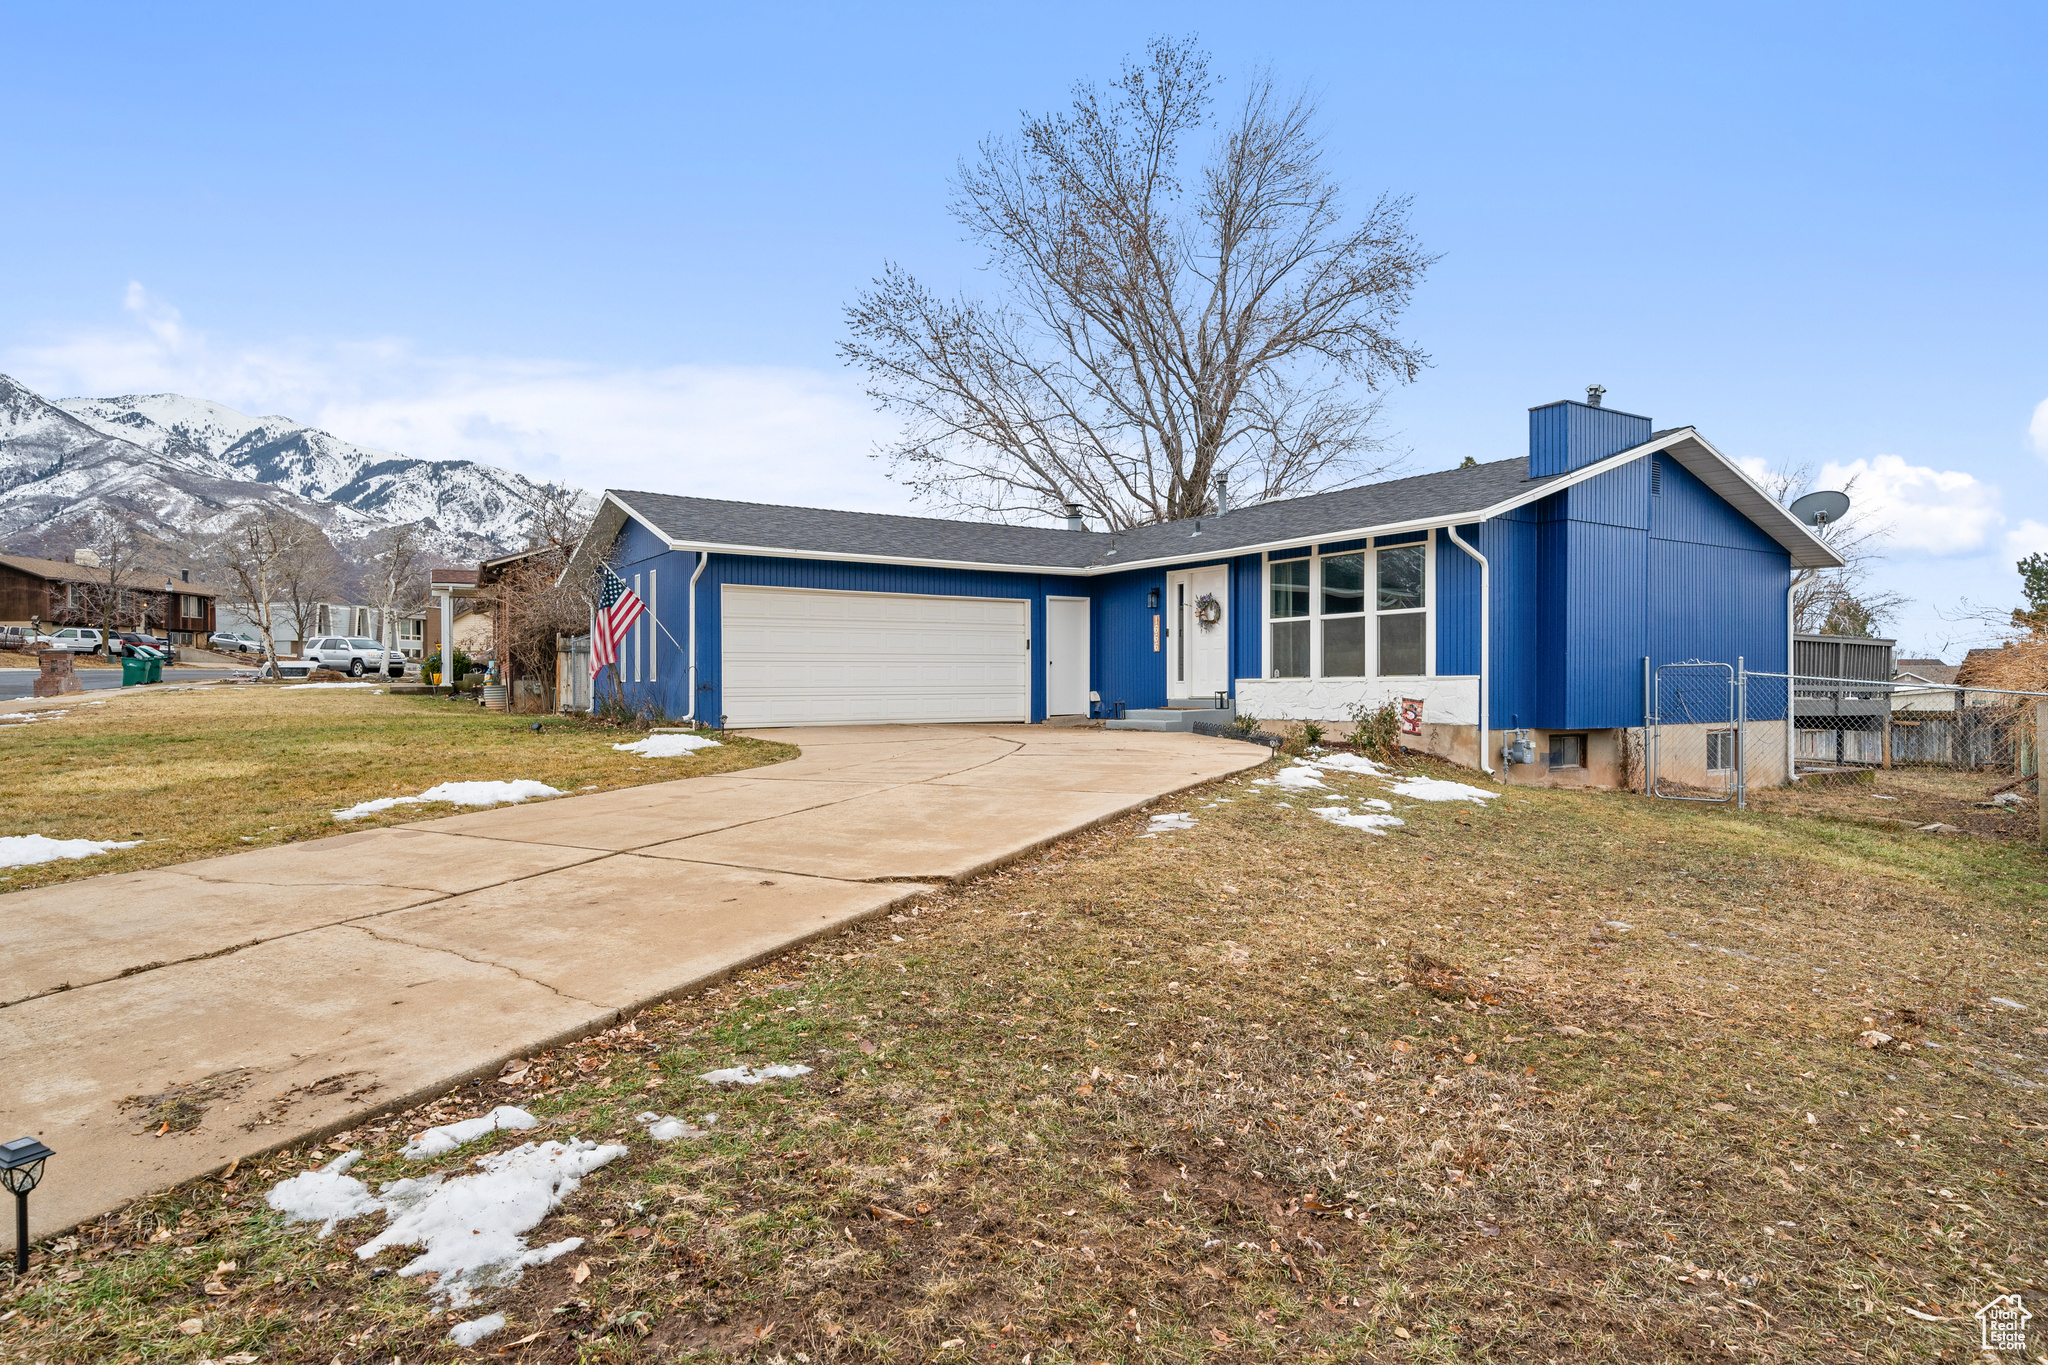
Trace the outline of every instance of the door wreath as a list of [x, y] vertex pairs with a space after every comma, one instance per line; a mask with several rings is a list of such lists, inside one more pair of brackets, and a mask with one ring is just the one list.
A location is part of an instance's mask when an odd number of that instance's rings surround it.
[[1222, 614], [1222, 603], [1213, 593], [1204, 593], [1195, 600], [1195, 615], [1198, 622], [1204, 630], [1210, 629], [1220, 622]]

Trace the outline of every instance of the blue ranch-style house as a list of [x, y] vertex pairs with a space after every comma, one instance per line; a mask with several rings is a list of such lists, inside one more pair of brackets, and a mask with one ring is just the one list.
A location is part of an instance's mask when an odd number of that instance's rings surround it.
[[1619, 781], [1621, 736], [1645, 721], [1645, 665], [1704, 658], [1782, 672], [1790, 653], [1789, 587], [1794, 568], [1838, 566], [1837, 556], [1690, 426], [1656, 431], [1648, 418], [1578, 401], [1531, 408], [1527, 456], [1115, 532], [1089, 531], [1077, 515], [1062, 529], [744, 503], [642, 491], [608, 490], [579, 555], [603, 554], [649, 608], [623, 649], [617, 679], [626, 700], [676, 718], [744, 728], [856, 723], [1031, 722], [1082, 715], [1134, 718], [1153, 708], [1236, 710], [1269, 721], [1347, 721], [1358, 708], [1400, 698], [1422, 703], [1422, 734], [1404, 742], [1495, 772], [1514, 728], [1532, 730], [1537, 760], [1508, 770], [1509, 780], [1609, 784]]

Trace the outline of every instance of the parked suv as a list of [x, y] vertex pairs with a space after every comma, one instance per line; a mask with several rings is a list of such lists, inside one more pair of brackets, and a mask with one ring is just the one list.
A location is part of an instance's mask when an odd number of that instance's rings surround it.
[[26, 626], [14, 625], [0, 626], [0, 649], [25, 650], [39, 644], [47, 645], [51, 640], [47, 634], [39, 633]]
[[391, 677], [402, 677], [405, 669], [404, 656], [396, 651], [386, 651], [378, 641], [366, 638], [325, 637], [310, 641], [300, 655], [304, 660], [323, 668], [346, 672], [353, 677], [360, 677], [367, 672], [388, 672]]
[[51, 632], [49, 648], [58, 651], [89, 654], [99, 652], [101, 648], [101, 632], [95, 628], [68, 627]]
[[244, 634], [224, 631], [212, 634], [208, 639], [208, 647], [216, 651], [247, 653], [262, 649], [260, 639]]

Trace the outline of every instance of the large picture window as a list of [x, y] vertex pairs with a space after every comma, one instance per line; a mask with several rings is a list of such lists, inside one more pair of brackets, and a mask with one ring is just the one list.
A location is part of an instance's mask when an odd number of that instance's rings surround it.
[[1310, 673], [1310, 561], [1304, 558], [1273, 563], [1270, 567], [1271, 673], [1272, 677], [1308, 677]]
[[1269, 562], [1269, 676], [1277, 678], [1354, 678], [1428, 675], [1430, 597], [1429, 541]]

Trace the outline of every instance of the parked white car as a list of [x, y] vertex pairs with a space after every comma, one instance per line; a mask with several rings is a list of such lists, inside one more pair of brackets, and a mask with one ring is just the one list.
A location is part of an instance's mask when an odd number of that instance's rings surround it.
[[51, 633], [48, 648], [58, 651], [89, 654], [99, 652], [102, 646], [102, 633], [96, 628], [67, 627]]
[[348, 673], [351, 677], [360, 677], [367, 673], [387, 673], [393, 677], [402, 677], [405, 670], [405, 657], [397, 651], [386, 651], [378, 640], [365, 638], [325, 637], [310, 641], [301, 653], [302, 659], [319, 667]]

